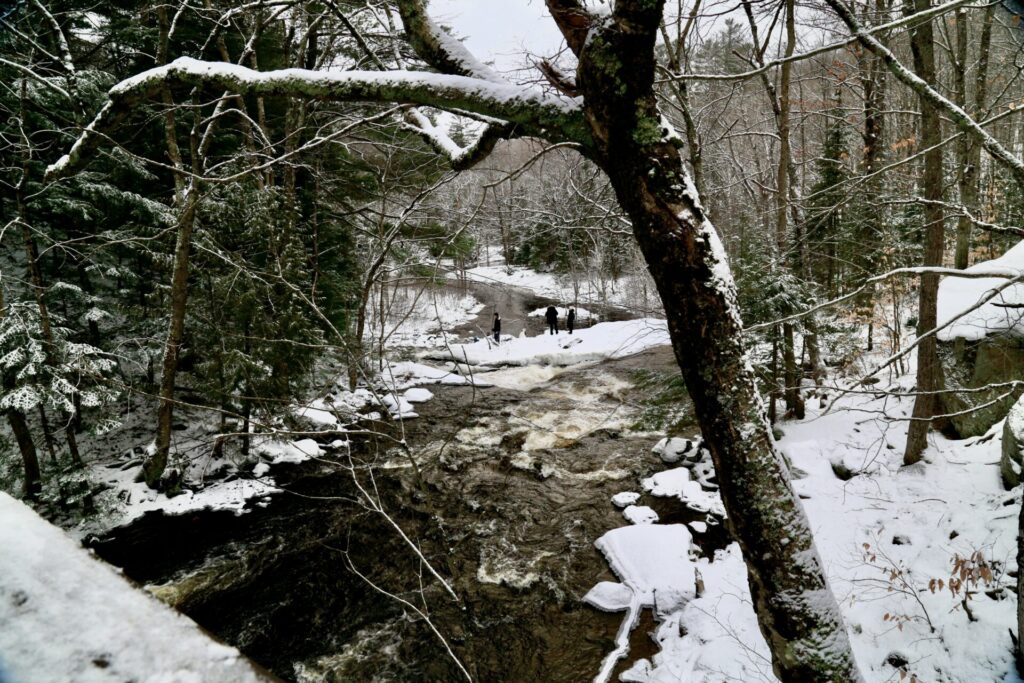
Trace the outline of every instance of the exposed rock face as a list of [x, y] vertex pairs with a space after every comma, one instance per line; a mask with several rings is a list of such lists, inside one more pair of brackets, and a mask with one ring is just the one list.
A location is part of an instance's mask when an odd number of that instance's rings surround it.
[[1002, 453], [1000, 465], [1000, 470], [1004, 485], [1009, 489], [1018, 485], [1021, 480], [1022, 457], [1024, 459], [1024, 395], [1013, 406], [1008, 414], [1004, 425], [1002, 439]]
[[[974, 389], [1024, 378], [1024, 338], [1010, 334], [998, 334], [975, 340], [958, 339], [940, 345], [940, 355], [948, 389], [962, 388]], [[974, 393], [944, 394], [942, 400], [944, 413], [960, 413], [950, 419], [953, 428], [960, 437], [980, 436], [1005, 416], [1024, 389], [1018, 386], [1006, 397], [996, 400], [1010, 388], [1002, 385]], [[976, 406], [976, 410], [962, 413]]]

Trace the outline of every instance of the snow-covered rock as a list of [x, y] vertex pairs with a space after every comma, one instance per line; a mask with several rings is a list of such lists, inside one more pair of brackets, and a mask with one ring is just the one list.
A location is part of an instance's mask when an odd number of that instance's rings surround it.
[[622, 508], [635, 504], [640, 498], [640, 494], [635, 492], [625, 491], [615, 494], [611, 499], [612, 503], [617, 507]]
[[[993, 297], [989, 298], [996, 290], [1007, 284], [1009, 278], [1024, 274], [1024, 240], [998, 258], [978, 263], [968, 268], [966, 272], [1002, 274], [1003, 277], [978, 277], [974, 278], [944, 277], [940, 283], [938, 294], [938, 321], [940, 326], [958, 317], [955, 321], [936, 335], [941, 342], [958, 338], [977, 340], [996, 333], [1010, 333], [1016, 336], [1024, 336], [1024, 283], [1018, 282], [1006, 287]], [[975, 310], [963, 315], [964, 311], [978, 304], [985, 299], [989, 299]]]
[[688, 507], [696, 512], [709, 513], [721, 517], [725, 516], [724, 506], [718, 493], [706, 491], [700, 483], [691, 479], [689, 469], [685, 467], [680, 467], [657, 473], [642, 481], [643, 488], [653, 495], [661, 497], [676, 497]]
[[583, 597], [583, 601], [603, 611], [614, 612], [626, 610], [629, 606], [633, 596], [633, 591], [627, 586], [622, 583], [603, 581], [596, 585]]
[[663, 438], [653, 447], [652, 451], [658, 455], [667, 464], [673, 464], [679, 461], [685, 457], [688, 460], [695, 460], [700, 458], [700, 445], [699, 441], [675, 437], [670, 438]]
[[410, 388], [404, 392], [403, 396], [404, 400], [410, 403], [422, 403], [431, 400], [433, 397], [433, 393], [427, 389], [421, 388]]
[[1024, 395], [1012, 407], [1005, 420], [1002, 435], [1002, 447], [1000, 463], [1000, 470], [1004, 485], [1009, 489], [1018, 485], [1021, 481], [1022, 460], [1024, 460]]
[[659, 516], [653, 509], [647, 506], [628, 505], [623, 511], [623, 515], [631, 524], [653, 524], [659, 522]]
[[622, 527], [608, 531], [596, 541], [595, 545], [607, 560], [613, 572], [621, 579], [623, 584], [631, 588], [642, 606], [651, 607], [655, 606], [655, 592], [669, 590], [692, 597], [695, 593], [695, 576], [689, 554], [692, 538], [687, 526], [680, 524], [661, 525], [647, 524]]

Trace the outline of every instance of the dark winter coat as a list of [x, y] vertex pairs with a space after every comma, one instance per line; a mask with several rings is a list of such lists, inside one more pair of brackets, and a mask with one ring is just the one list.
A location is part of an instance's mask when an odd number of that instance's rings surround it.
[[552, 324], [557, 321], [558, 315], [557, 309], [550, 305], [545, 314], [545, 317], [548, 323]]
[[493, 323], [492, 330], [495, 334], [499, 334], [501, 331], [501, 318], [495, 318]]
[[576, 314], [574, 309], [570, 310], [567, 316], [567, 320], [570, 326], [573, 324], [576, 318]]

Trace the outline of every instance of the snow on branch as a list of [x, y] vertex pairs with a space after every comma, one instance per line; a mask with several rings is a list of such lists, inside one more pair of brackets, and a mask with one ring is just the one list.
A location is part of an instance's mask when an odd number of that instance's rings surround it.
[[1020, 186], [1024, 189], [1024, 162], [1004, 147], [960, 107], [945, 97], [901, 63], [891, 51], [869, 32], [864, 30], [850, 8], [841, 0], [826, 0], [827, 4], [835, 11], [862, 45], [884, 61], [889, 70], [902, 82], [917, 94], [948, 115], [958, 128], [975, 138], [994, 159], [1006, 167]]
[[541, 135], [549, 139], [586, 142], [589, 138], [579, 100], [546, 94], [538, 89], [463, 76], [400, 70], [382, 72], [370, 71], [323, 72], [301, 69], [288, 69], [264, 72], [222, 62], [208, 62], [182, 57], [169, 64], [151, 69], [123, 81], [110, 89], [108, 101], [82, 133], [69, 152], [47, 169], [47, 179], [55, 179], [73, 175], [87, 162], [90, 155], [131, 112], [138, 103], [156, 94], [168, 85], [213, 86], [240, 94], [288, 96], [327, 100], [407, 103], [447, 109], [459, 109], [500, 119], [519, 129], [521, 133]]
[[73, 99], [69, 93], [59, 86], [52, 82], [52, 80], [21, 64], [0, 57], [0, 64], [11, 67], [20, 71], [30, 78], [35, 80], [41, 84], [69, 100]]
[[[845, 39], [825, 44], [815, 48], [786, 57], [779, 58], [768, 61], [754, 69], [745, 72], [716, 74], [706, 73], [670, 73], [668, 80], [740, 81], [752, 78], [784, 64], [802, 61], [837, 50], [860, 40], [860, 35], [853, 35]], [[968, 4], [974, 3], [976, 0], [952, 0], [952, 1], [882, 24], [861, 31], [860, 33], [868, 35], [885, 34], [910, 24], [918, 24], [925, 20], [929, 20], [948, 13]]]
[[984, 267], [980, 264], [965, 270], [952, 268], [923, 266], [897, 268], [882, 274], [868, 278], [857, 288], [836, 298], [825, 301], [800, 312], [773, 321], [752, 325], [743, 331], [748, 332], [771, 328], [784, 323], [794, 322], [825, 309], [856, 298], [871, 286], [901, 275], [917, 276], [930, 273], [949, 277], [969, 279], [980, 279], [989, 278], [1009, 280], [1011, 284], [1024, 279], [1024, 268], [1008, 267], [1002, 266]]
[[426, 11], [425, 4], [422, 0], [403, 0], [398, 3], [399, 12], [410, 42], [416, 52], [423, 60], [442, 73], [477, 78], [503, 84], [508, 83], [503, 77], [488, 66], [482, 63], [457, 39], [450, 33], [435, 23]]
[[508, 124], [487, 124], [473, 143], [463, 147], [456, 143], [451, 137], [448, 131], [436, 125], [422, 112], [417, 108], [411, 108], [406, 115], [406, 128], [419, 135], [436, 151], [447, 157], [452, 168], [456, 170], [464, 170], [470, 168], [490, 153], [498, 141], [512, 136], [514, 127]]

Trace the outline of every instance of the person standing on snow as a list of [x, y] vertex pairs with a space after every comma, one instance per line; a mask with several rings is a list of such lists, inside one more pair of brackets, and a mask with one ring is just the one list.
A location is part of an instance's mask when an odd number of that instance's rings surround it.
[[545, 317], [548, 323], [549, 331], [551, 335], [557, 335], [557, 324], [558, 314], [557, 309], [553, 306], [549, 306], [545, 314]]
[[501, 320], [499, 314], [495, 311], [493, 318], [492, 330], [494, 337], [495, 342], [500, 342], [501, 326]]
[[570, 335], [573, 333], [574, 325], [576, 317], [576, 313], [574, 308], [570, 308], [567, 317], [567, 330]]

